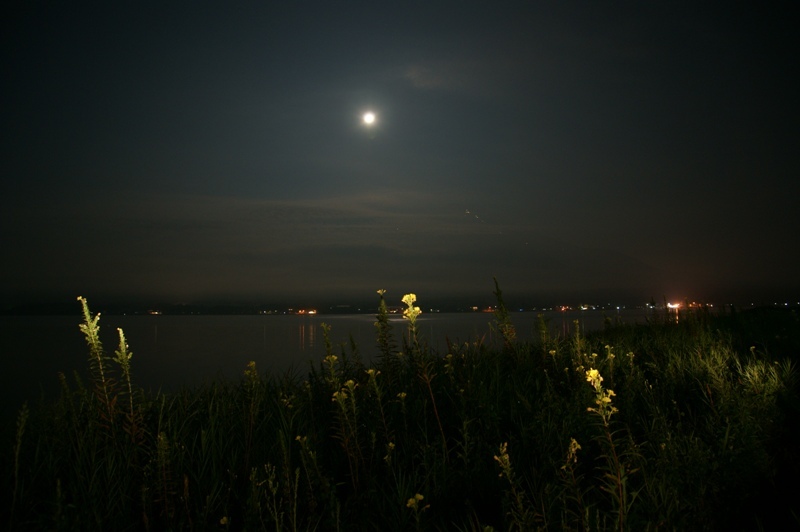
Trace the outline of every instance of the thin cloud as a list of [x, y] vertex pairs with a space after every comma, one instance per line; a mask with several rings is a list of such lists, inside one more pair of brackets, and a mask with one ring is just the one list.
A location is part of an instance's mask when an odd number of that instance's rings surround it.
[[400, 77], [415, 90], [454, 92], [482, 98], [495, 98], [507, 96], [510, 87], [527, 86], [530, 71], [536, 68], [530, 61], [523, 61], [512, 56], [498, 59], [480, 55], [476, 55], [469, 57], [458, 57], [450, 59], [440, 59], [417, 61], [406, 65], [402, 68]]

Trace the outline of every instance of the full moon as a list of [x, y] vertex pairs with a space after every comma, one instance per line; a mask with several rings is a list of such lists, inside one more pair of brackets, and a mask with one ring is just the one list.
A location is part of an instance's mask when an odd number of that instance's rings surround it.
[[365, 125], [371, 125], [375, 122], [376, 118], [376, 115], [372, 112], [368, 112], [363, 115], [362, 119]]

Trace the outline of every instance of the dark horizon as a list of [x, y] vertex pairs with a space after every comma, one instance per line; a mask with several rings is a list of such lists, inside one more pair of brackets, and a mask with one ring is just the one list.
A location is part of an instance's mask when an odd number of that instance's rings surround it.
[[[332, 297], [234, 298], [226, 297], [197, 300], [172, 300], [162, 297], [111, 297], [102, 295], [86, 296], [92, 311], [108, 314], [146, 314], [150, 311], [173, 315], [190, 314], [256, 314], [268, 312], [282, 313], [313, 309], [320, 314], [371, 313], [376, 312], [379, 300], [377, 293], [371, 294], [355, 294]], [[690, 304], [711, 307], [721, 311], [732, 308], [741, 309], [756, 307], [800, 308], [800, 296], [777, 293], [755, 297], [703, 297], [669, 298], [664, 295], [630, 296], [587, 294], [538, 295], [510, 293], [501, 286], [504, 303], [511, 312], [557, 310], [562, 306], [578, 311], [583, 304], [590, 310], [605, 310], [645, 308], [653, 303], [657, 309], [663, 309], [666, 304], [680, 304], [684, 309]], [[493, 287], [484, 293], [453, 295], [415, 293], [418, 298], [417, 304], [426, 312], [462, 312], [483, 311], [497, 305]], [[80, 315], [80, 304], [77, 297], [39, 296], [12, 303], [8, 300], [0, 307], [0, 313], [8, 315], [39, 314]], [[388, 307], [404, 308], [401, 298], [406, 292], [393, 294], [389, 291], [385, 296]]]
[[236, 8], [214, 2], [164, 5], [145, 1], [130, 5], [88, 2], [71, 6], [32, 2], [9, 12], [3, 22], [2, 142], [0, 146], [0, 296], [4, 309], [77, 297], [138, 304], [283, 302], [297, 305], [339, 300], [369, 301], [376, 289], [387, 288], [392, 299], [414, 291], [422, 302], [461, 298], [491, 302], [495, 276], [510, 301], [528, 304], [690, 300], [743, 303], [799, 299], [800, 160], [797, 156], [798, 105], [792, 18], [774, 6], [562, 2], [550, 4], [435, 2], [397, 5], [315, 2], [292, 4], [267, 2]]

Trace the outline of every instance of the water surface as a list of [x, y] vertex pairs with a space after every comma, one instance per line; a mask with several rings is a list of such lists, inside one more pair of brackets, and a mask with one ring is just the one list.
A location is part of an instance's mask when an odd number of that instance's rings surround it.
[[[225, 316], [166, 316], [162, 315], [100, 316], [101, 339], [108, 354], [112, 354], [118, 344], [117, 327], [123, 328], [133, 355], [132, 370], [135, 384], [147, 390], [171, 391], [217, 379], [238, 379], [249, 360], [254, 360], [260, 372], [304, 374], [311, 363], [317, 363], [326, 355], [321, 323], [331, 325], [330, 338], [337, 352], [341, 343], [349, 344], [351, 334], [365, 362], [377, 355], [374, 314], [307, 316], [281, 315]], [[0, 354], [3, 358], [5, 370], [2, 374], [2, 398], [5, 409], [16, 410], [23, 400], [35, 400], [43, 393], [50, 397], [58, 392], [58, 371], [71, 376], [75, 370], [84, 378], [87, 373], [88, 348], [78, 328], [80, 314], [73, 316], [0, 316]], [[495, 344], [500, 341], [488, 326], [494, 316], [489, 313], [422, 314], [418, 320], [420, 336], [439, 353], [446, 352], [448, 339], [452, 342], [472, 341], [478, 337]], [[585, 330], [601, 329], [605, 314], [599, 311], [545, 313], [553, 333], [567, 333], [576, 318]], [[536, 312], [512, 313], [519, 339], [526, 341], [536, 335]], [[637, 310], [620, 310], [609, 315], [627, 322], [644, 321], [644, 312]], [[399, 346], [407, 326], [400, 316], [392, 316], [394, 337]]]

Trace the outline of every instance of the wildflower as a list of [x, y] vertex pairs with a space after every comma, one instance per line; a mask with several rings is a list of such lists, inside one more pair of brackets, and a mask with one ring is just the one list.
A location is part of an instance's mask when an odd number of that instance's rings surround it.
[[406, 304], [408, 308], [403, 311], [403, 316], [410, 321], [412, 325], [414, 324], [416, 319], [422, 312], [420, 308], [413, 305], [416, 300], [416, 295], [412, 293], [413, 294], [407, 294], [402, 298], [402, 302]]
[[425, 497], [421, 494], [417, 493], [413, 497], [408, 499], [407, 504], [406, 503], [407, 508], [417, 509], [419, 504], [424, 498]]
[[382, 296], [388, 291], [384, 289], [380, 289], [376, 291], [381, 296]]
[[294, 395], [286, 395], [285, 393], [281, 393], [280, 399], [282, 404], [288, 409], [294, 408], [293, 407], [293, 403], [292, 401], [294, 397]]
[[609, 361], [614, 359], [614, 353], [612, 352], [614, 348], [609, 345], [605, 346], [606, 353], [606, 357]]
[[596, 394], [595, 402], [597, 408], [588, 407], [586, 411], [595, 412], [601, 416], [606, 426], [612, 414], [618, 412], [618, 409], [612, 405], [612, 397], [616, 396], [613, 390], [607, 390], [603, 389], [602, 384], [603, 378], [596, 369], [591, 369], [586, 372], [586, 380], [594, 387]]
[[586, 378], [587, 382], [591, 383], [594, 388], [598, 390], [601, 385], [603, 378], [599, 373], [600, 372], [596, 369], [593, 368], [586, 371]]
[[577, 463], [577, 451], [581, 449], [580, 444], [573, 438], [571, 438], [568, 451], [567, 459], [565, 464], [560, 468], [565, 471], [567, 467], [573, 464]]
[[499, 451], [499, 455], [494, 455], [493, 458], [501, 467], [502, 471], [499, 475], [502, 479], [504, 472], [509, 479], [511, 475], [511, 470], [510, 457], [507, 451], [508, 442], [505, 442], [500, 445]]
[[381, 372], [372, 368], [369, 369], [365, 371], [371, 380], [378, 376]]
[[416, 317], [422, 313], [421, 309], [418, 307], [413, 307], [409, 306], [408, 308], [403, 311], [404, 318], [408, 319], [413, 322], [416, 318]]
[[391, 465], [391, 457], [393, 452], [395, 448], [395, 444], [393, 442], [389, 442], [386, 447], [387, 452], [383, 459], [387, 464], [387, 465]]
[[397, 397], [402, 401], [404, 401], [407, 396], [406, 392], [401, 392], [397, 394]]
[[581, 449], [581, 447], [577, 441], [573, 438], [571, 438], [570, 446], [569, 448], [569, 452], [574, 455], [577, 451]]
[[453, 363], [454, 357], [452, 354], [447, 354], [445, 357], [445, 369], [446, 373], [452, 375], [454, 371], [454, 367]]

